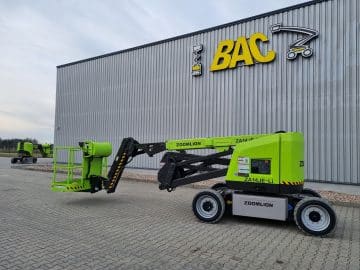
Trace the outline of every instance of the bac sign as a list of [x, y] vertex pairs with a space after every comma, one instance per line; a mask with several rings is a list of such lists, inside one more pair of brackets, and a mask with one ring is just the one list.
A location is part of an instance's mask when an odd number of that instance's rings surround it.
[[226, 40], [220, 41], [218, 47], [211, 65], [210, 70], [213, 71], [222, 70], [230, 68], [236, 68], [238, 64], [243, 65], [252, 65], [257, 62], [262, 63], [267, 63], [272, 61], [275, 59], [276, 55], [275, 51], [271, 50], [265, 53], [261, 52], [258, 43], [263, 42], [267, 42], [270, 40], [262, 33], [253, 33], [248, 40], [245, 36], [238, 37], [237, 41], [231, 40]]

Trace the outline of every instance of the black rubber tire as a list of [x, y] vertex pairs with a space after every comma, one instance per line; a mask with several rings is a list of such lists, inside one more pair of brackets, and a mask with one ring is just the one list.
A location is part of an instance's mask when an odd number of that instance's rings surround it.
[[37, 158], [35, 157], [33, 157], [33, 161], [32, 159], [33, 163], [37, 163]]
[[[295, 222], [299, 229], [308, 234], [316, 236], [324, 236], [331, 233], [335, 229], [337, 220], [335, 211], [328, 201], [322, 198], [312, 197], [306, 197], [298, 202], [295, 207], [294, 212], [294, 218]], [[310, 214], [314, 212], [316, 213], [316, 207], [319, 211], [318, 216], [320, 211], [326, 211], [328, 215], [329, 219], [329, 223], [324, 229], [320, 230], [315, 230], [303, 222], [302, 216], [302, 212], [309, 207], [313, 207], [314, 209]], [[322, 218], [320, 214], [319, 221], [323, 220], [323, 216]], [[312, 221], [314, 224], [318, 221]], [[311, 219], [311, 217], [308, 218]]]
[[301, 192], [302, 195], [304, 195], [308, 196], [321, 198], [321, 195], [317, 192], [316, 191], [309, 188], [303, 188], [303, 190]]
[[225, 214], [228, 215], [232, 215], [232, 193], [227, 192], [229, 189], [228, 185], [224, 182], [219, 182], [221, 183], [217, 183], [212, 186], [211, 189], [217, 191], [223, 198], [225, 202]]
[[[225, 202], [223, 198], [217, 191], [210, 189], [199, 192], [193, 199], [192, 208], [194, 213], [197, 218], [204, 222], [211, 223], [215, 223], [219, 221], [223, 216], [225, 211]], [[217, 207], [216, 211], [211, 215], [210, 212], [208, 216], [206, 216], [200, 212], [209, 212], [205, 208], [204, 210], [205, 205], [203, 204], [204, 202], [210, 204], [210, 210], [211, 212], [212, 208]], [[209, 199], [206, 201], [204, 200]], [[215, 203], [216, 205], [213, 204]]]
[[13, 164], [17, 163], [17, 158], [11, 158], [11, 164]]

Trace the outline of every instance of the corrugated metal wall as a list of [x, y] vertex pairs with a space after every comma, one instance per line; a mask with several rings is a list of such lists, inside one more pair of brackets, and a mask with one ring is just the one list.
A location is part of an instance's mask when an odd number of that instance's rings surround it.
[[[330, 0], [285, 12], [159, 44], [58, 68], [55, 131], [55, 145], [73, 145], [85, 139], [106, 140], [113, 142], [115, 153], [123, 137], [131, 136], [142, 142], [155, 142], [167, 139], [271, 132], [279, 130], [304, 131], [306, 142], [306, 178], [310, 180], [360, 184], [360, 18], [360, 2], [356, 0]], [[210, 73], [209, 68], [219, 41], [226, 39], [236, 40], [240, 36], [248, 36], [255, 32], [261, 32], [267, 35], [271, 41], [262, 49], [273, 49], [278, 53], [274, 62]], [[310, 43], [315, 53], [309, 60], [300, 56], [294, 61], [286, 60], [287, 46], [298, 37], [292, 33], [271, 34], [269, 26], [276, 23], [313, 28], [319, 31], [319, 37]], [[192, 46], [200, 43], [205, 46], [201, 57], [205, 72], [199, 77], [191, 77]], [[158, 168], [159, 158], [136, 157], [130, 165], [135, 167]]]

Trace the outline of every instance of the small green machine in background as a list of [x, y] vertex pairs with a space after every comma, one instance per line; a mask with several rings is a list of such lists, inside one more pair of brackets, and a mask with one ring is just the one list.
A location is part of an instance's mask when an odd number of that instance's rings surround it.
[[53, 144], [33, 144], [32, 142], [28, 142], [24, 141], [25, 142], [18, 142], [17, 145], [17, 152], [18, 156], [11, 159], [11, 163], [14, 164], [18, 162], [23, 163], [36, 163], [38, 158], [34, 156], [34, 151], [38, 150], [40, 153], [41, 157], [46, 158], [51, 158], [53, 154]]
[[[56, 148], [54, 163], [54, 175], [51, 187], [53, 191], [74, 192], [89, 192], [94, 193], [103, 189], [110, 193], [115, 191], [126, 165], [136, 156], [146, 154], [151, 157], [158, 153], [166, 151], [161, 160], [162, 166], [158, 172], [159, 189], [171, 192], [177, 187], [215, 178], [224, 177], [225, 181], [214, 185], [211, 189], [199, 192], [194, 198], [192, 206], [195, 216], [203, 222], [214, 223], [220, 220], [226, 211], [234, 215], [281, 220], [294, 220], [300, 229], [310, 234], [319, 236], [328, 234], [334, 230], [336, 223], [336, 215], [331, 205], [315, 191], [304, 187], [304, 141], [303, 134], [298, 132], [279, 132], [270, 134], [262, 134], [170, 140], [163, 142], [141, 144], [132, 138], [124, 138], [117, 153], [108, 173], [106, 159], [111, 153], [111, 147], [110, 143], [87, 141], [79, 143], [80, 147], [76, 148], [65, 148], [68, 152], [68, 164], [62, 165], [57, 163], [57, 152], [62, 148]], [[82, 150], [82, 165], [75, 165], [74, 152]], [[67, 173], [65, 179], [58, 180], [57, 171], [60, 169], [65, 169]], [[201, 155], [195, 153], [200, 149], [213, 149], [212, 153]], [[81, 176], [75, 177], [75, 169], [81, 170]]]
[[[69, 192], [79, 191], [86, 192], [91, 192], [93, 193], [98, 191], [98, 182], [106, 179], [107, 169], [107, 158], [112, 152], [112, 147], [110, 143], [104, 142], [85, 141], [79, 143], [80, 147], [56, 147], [54, 151], [54, 157], [53, 159], [54, 169], [52, 187], [52, 191]], [[81, 150], [83, 156], [81, 165], [75, 163], [75, 154]], [[61, 152], [67, 155], [67, 164], [58, 163], [58, 157]], [[66, 172], [66, 178], [59, 181], [58, 178], [58, 172], [62, 170]], [[75, 176], [79, 174], [79, 177]]]

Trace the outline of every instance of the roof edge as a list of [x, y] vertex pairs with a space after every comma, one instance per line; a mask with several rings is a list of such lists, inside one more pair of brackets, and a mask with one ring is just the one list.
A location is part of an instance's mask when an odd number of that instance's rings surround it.
[[223, 24], [184, 34], [161, 40], [129, 48], [113, 52], [79, 60], [60, 65], [57, 66], [57, 68], [61, 68], [77, 64], [94, 60], [111, 56], [131, 51], [153, 46], [164, 43], [200, 34], [205, 33], [219, 29], [250, 21], [262, 18], [281, 13], [289, 11], [296, 9], [313, 5], [324, 2], [330, 1], [332, 0], [313, 0], [290, 6], [272, 11], [253, 16]]

